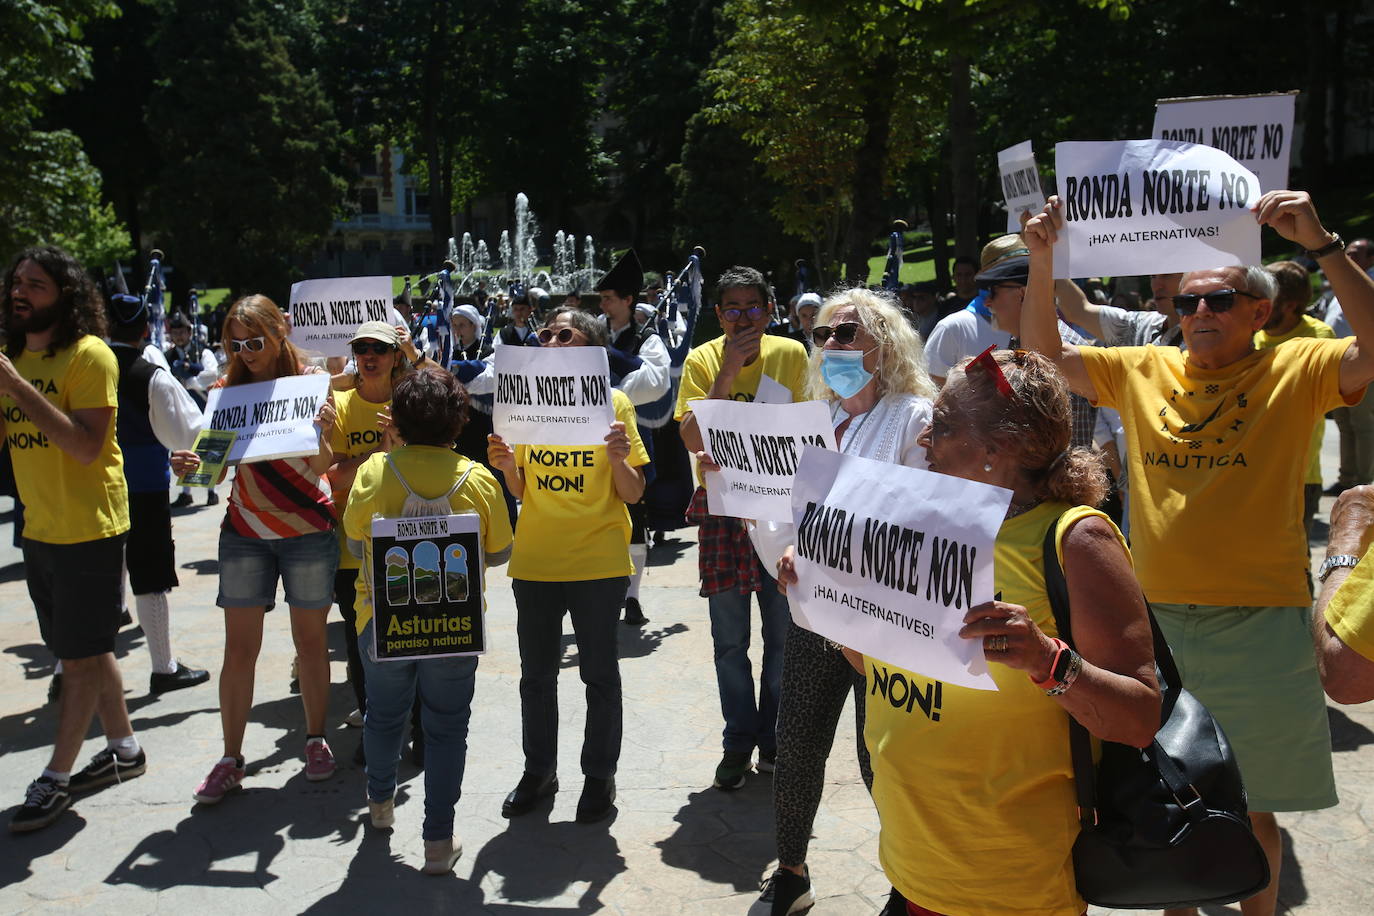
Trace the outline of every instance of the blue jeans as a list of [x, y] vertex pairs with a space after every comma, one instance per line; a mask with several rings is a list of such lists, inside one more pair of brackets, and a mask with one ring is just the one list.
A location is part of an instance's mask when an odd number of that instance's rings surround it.
[[762, 623], [763, 659], [757, 702], [751, 665], [748, 655], [751, 632], [750, 596], [733, 589], [708, 597], [715, 664], [722, 715], [724, 719], [723, 746], [725, 750], [747, 753], [757, 747], [764, 753], [776, 752], [776, 723], [786, 637], [791, 618], [786, 599], [777, 589], [775, 580], [763, 572], [762, 590], [757, 593]]
[[364, 721], [364, 739], [368, 798], [376, 802], [394, 797], [403, 733], [417, 688], [420, 696], [422, 722], [425, 739], [425, 813], [422, 830], [424, 840], [445, 839], [453, 835], [454, 810], [460, 795], [464, 772], [468, 729], [478, 661], [477, 656], [400, 661], [376, 661], [373, 651], [373, 622], [369, 622], [357, 639], [365, 674], [367, 705]]

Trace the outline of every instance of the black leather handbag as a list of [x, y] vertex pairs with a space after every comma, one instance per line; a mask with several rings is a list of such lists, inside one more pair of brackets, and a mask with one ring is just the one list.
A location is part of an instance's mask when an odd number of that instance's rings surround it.
[[[1072, 850], [1077, 889], [1086, 901], [1106, 908], [1155, 909], [1231, 903], [1254, 895], [1269, 885], [1270, 873], [1264, 851], [1252, 833], [1240, 770], [1222, 728], [1206, 708], [1184, 688], [1170, 650], [1147, 603], [1153, 635], [1156, 667], [1162, 695], [1161, 726], [1150, 747], [1142, 749], [1104, 740], [1098, 766], [1093, 765], [1088, 730], [1070, 718], [1070, 738], [1081, 830]], [[1057, 519], [1044, 540], [1045, 582], [1061, 640], [1072, 646], [1068, 589], [1056, 548]]]

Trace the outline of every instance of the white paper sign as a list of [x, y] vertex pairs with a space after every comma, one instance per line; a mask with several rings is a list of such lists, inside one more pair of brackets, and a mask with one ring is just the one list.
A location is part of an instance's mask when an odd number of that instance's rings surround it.
[[1296, 92], [1246, 96], [1218, 96], [1158, 100], [1151, 137], [1202, 144], [1222, 150], [1254, 173], [1265, 190], [1288, 188]]
[[1042, 210], [1046, 202], [1032, 148], [1032, 142], [1028, 140], [998, 152], [999, 173], [1007, 212], [1007, 233], [1020, 232], [1020, 214], [1028, 209], [1033, 217]]
[[1210, 147], [1165, 140], [1131, 140], [1092, 142], [1064, 142], [1056, 145], [1056, 169], [1065, 225], [1055, 245], [1054, 278], [1145, 275], [1260, 263], [1260, 229], [1251, 210], [1263, 192], [1255, 175], [1224, 153]]
[[706, 451], [721, 469], [704, 475], [710, 514], [768, 521], [792, 521], [792, 482], [804, 447], [808, 444], [832, 450], [836, 449], [829, 407], [824, 401], [777, 404], [739, 402], [726, 399], [702, 399], [689, 403], [699, 428]]
[[321, 372], [305, 375], [289, 376], [267, 381], [213, 389], [209, 394], [201, 428], [236, 431], [237, 435], [229, 452], [229, 462], [246, 463], [277, 458], [315, 456], [319, 450], [318, 430], [314, 422], [316, 415], [329, 392], [330, 375]]
[[762, 374], [755, 394], [754, 403], [763, 403], [780, 404], [791, 403], [793, 399], [791, 390], [768, 375]]
[[606, 352], [602, 347], [522, 347], [506, 346], [497, 348], [494, 355], [496, 386], [493, 414], [494, 431], [509, 444], [564, 445], [574, 446], [603, 445], [611, 423], [615, 422]]
[[392, 279], [388, 276], [370, 276], [305, 280], [293, 284], [290, 297], [291, 341], [299, 348], [329, 356], [350, 356], [349, 343], [362, 323], [372, 320], [389, 321], [392, 310]]
[[941, 474], [810, 447], [803, 453], [793, 490], [797, 584], [788, 588], [789, 601], [796, 624], [875, 659], [951, 684], [995, 691], [980, 641], [957, 636], [968, 608], [993, 599], [994, 542], [1010, 501], [1011, 491]]

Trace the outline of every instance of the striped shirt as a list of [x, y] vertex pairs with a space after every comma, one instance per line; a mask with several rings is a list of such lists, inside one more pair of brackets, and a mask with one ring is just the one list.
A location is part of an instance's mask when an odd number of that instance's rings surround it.
[[335, 517], [331, 491], [327, 478], [312, 471], [307, 458], [285, 458], [239, 465], [236, 470], [223, 527], [246, 537], [266, 539], [281, 539], [330, 530], [335, 526]]

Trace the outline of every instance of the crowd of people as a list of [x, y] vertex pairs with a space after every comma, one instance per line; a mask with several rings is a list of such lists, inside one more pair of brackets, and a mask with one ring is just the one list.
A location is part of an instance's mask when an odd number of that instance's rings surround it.
[[[516, 606], [523, 774], [501, 806], [505, 818], [524, 816], [558, 791], [558, 687], [564, 615], [570, 616], [587, 706], [576, 821], [596, 824], [614, 811], [623, 724], [618, 632], [647, 620], [638, 589], [654, 532], [678, 519], [697, 525], [700, 595], [706, 599], [723, 727], [714, 787], [735, 791], [751, 771], [772, 772], [778, 868], [763, 884], [761, 904], [775, 916], [804, 912], [816, 902], [807, 855], [839, 717], [853, 697], [859, 768], [881, 820], [879, 859], [892, 887], [887, 916], [1026, 912], [1082, 915], [1071, 852], [1079, 827], [1067, 725], [1073, 719], [1100, 741], [1147, 747], [1161, 723], [1150, 619], [1159, 621], [1186, 685], [1223, 725], [1243, 772], [1253, 830], [1270, 864], [1270, 886], [1241, 905], [1246, 914], [1274, 913], [1283, 849], [1275, 813], [1337, 805], [1323, 692], [1346, 704], [1374, 698], [1374, 622], [1369, 596], [1374, 504], [1360, 410], [1374, 372], [1374, 291], [1368, 242], [1346, 243], [1323, 226], [1308, 195], [1278, 190], [1260, 199], [1254, 217], [1303, 253], [1292, 260], [1104, 283], [1053, 280], [1052, 247], [1063, 225], [1059, 200], [954, 267], [955, 291], [943, 299], [927, 286], [798, 293], [784, 309], [759, 270], [730, 266], [714, 284], [721, 335], [690, 348], [693, 320], [640, 301], [655, 286], [631, 251], [597, 283], [599, 310], [529, 289], [511, 299], [453, 303], [445, 328], [401, 299], [394, 319], [359, 325], [346, 360], [319, 361], [295, 348], [283, 310], [261, 294], [237, 299], [223, 313], [220, 357], [186, 317], [173, 314], [162, 365], [143, 346], [151, 318], [137, 296], [102, 296], [82, 266], [54, 247], [24, 250], [4, 275], [0, 405], [22, 511], [25, 569], [43, 640], [63, 666], [54, 753], [9, 821], [12, 831], [38, 830], [58, 819], [77, 794], [142, 774], [148, 762], [130, 723], [114, 649], [127, 573], [153, 658], [153, 692], [201, 685], [210, 676], [172, 657], [167, 595], [176, 584], [168, 501], [171, 473], [196, 472], [202, 460], [190, 447], [208, 391], [314, 373], [330, 374], [309, 454], [237, 465], [217, 546], [226, 642], [218, 681], [224, 752], [192, 794], [199, 804], [218, 804], [246, 779], [245, 739], [265, 615], [284, 588], [304, 712], [304, 776], [317, 781], [335, 774], [325, 724], [330, 684], [324, 623], [335, 604], [348, 627], [348, 681], [361, 719], [370, 824], [391, 828], [407, 719], [424, 766], [424, 873], [447, 874], [463, 849], [454, 829], [478, 659], [471, 655], [394, 659], [378, 656], [372, 519], [471, 514], [486, 567], [507, 564]], [[799, 580], [792, 526], [712, 514], [704, 482], [719, 469], [694, 413], [705, 400], [824, 402], [840, 453], [1003, 487], [1012, 496], [994, 543], [994, 597], [968, 609], [959, 636], [981, 647], [998, 690], [961, 688], [853, 651], [795, 623], [786, 594]], [[600, 348], [606, 351], [614, 419], [593, 447], [509, 442], [493, 427], [494, 368], [501, 347]], [[1315, 611], [1308, 549], [1322, 484], [1318, 457], [1326, 412], [1344, 410], [1340, 476]], [[1057, 550], [1075, 623], [1072, 646], [1060, 636], [1041, 558], [1045, 543]], [[942, 715], [914, 715], [868, 686], [901, 675], [912, 691], [941, 690]], [[80, 771], [76, 761], [93, 716], [107, 743]], [[582, 475], [578, 488], [550, 487], [537, 468], [572, 466]], [[757, 602], [763, 653], [757, 676], [748, 659]]]

